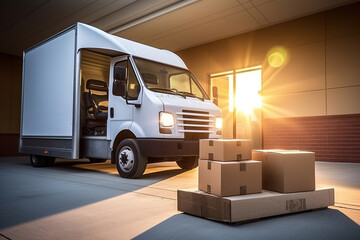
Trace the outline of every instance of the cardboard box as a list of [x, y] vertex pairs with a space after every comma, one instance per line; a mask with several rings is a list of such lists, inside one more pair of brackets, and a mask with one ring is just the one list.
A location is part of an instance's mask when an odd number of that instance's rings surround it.
[[262, 177], [263, 189], [285, 193], [307, 191], [313, 191], [315, 188], [315, 155], [313, 152], [309, 152], [294, 150], [254, 150], [252, 153], [252, 159], [262, 161]]
[[199, 160], [199, 182], [198, 186], [199, 190], [219, 196], [231, 196], [262, 192], [262, 172], [261, 161], [254, 161], [250, 160], [246, 161], [226, 162], [203, 160]]
[[251, 141], [246, 139], [200, 139], [200, 145], [199, 154], [200, 159], [208, 160], [223, 161], [232, 161], [251, 160]]
[[226, 222], [238, 222], [285, 214], [305, 211], [313, 209], [325, 208], [334, 205], [334, 188], [321, 188], [309, 192], [289, 193], [286, 194], [268, 191], [263, 191], [262, 193], [229, 197], [219, 197], [205, 193], [196, 189], [178, 190], [177, 194], [178, 210], [190, 214], [214, 220]]

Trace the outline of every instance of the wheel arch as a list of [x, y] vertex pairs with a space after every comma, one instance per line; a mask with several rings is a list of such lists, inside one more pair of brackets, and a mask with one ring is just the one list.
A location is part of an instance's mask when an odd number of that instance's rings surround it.
[[136, 136], [129, 130], [124, 130], [120, 132], [119, 132], [116, 137], [114, 141], [113, 140], [111, 155], [111, 163], [114, 164], [115, 164], [115, 159], [116, 149], [118, 145], [122, 140], [130, 138], [131, 139], [136, 139]]

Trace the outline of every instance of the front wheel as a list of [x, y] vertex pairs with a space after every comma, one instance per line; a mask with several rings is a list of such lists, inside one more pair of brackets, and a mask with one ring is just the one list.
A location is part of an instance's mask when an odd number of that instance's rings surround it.
[[118, 172], [121, 177], [128, 178], [137, 178], [141, 176], [144, 172], [146, 168], [147, 164], [147, 158], [142, 155], [139, 148], [136, 139], [126, 139], [121, 141], [116, 150], [116, 164]]
[[181, 169], [188, 170], [195, 168], [198, 166], [198, 156], [194, 156], [190, 157], [182, 157], [180, 160], [176, 161], [177, 164]]

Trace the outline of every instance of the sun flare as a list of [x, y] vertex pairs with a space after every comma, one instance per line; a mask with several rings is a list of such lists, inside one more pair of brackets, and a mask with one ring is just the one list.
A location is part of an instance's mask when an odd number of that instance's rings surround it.
[[242, 112], [246, 114], [251, 114], [255, 108], [261, 108], [262, 104], [262, 99], [260, 94], [261, 88], [261, 71], [259, 68], [258, 70], [243, 72], [236, 73], [236, 92], [235, 103], [237, 111]]

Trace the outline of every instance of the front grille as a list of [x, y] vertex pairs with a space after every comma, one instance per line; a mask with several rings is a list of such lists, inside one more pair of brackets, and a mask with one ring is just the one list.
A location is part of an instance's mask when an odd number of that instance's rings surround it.
[[214, 116], [208, 112], [188, 110], [184, 110], [176, 113], [178, 125], [178, 132], [185, 134], [185, 140], [196, 140], [204, 138], [208, 138], [210, 133], [213, 133], [214, 125]]

